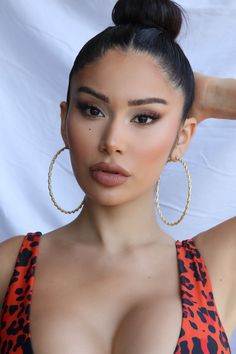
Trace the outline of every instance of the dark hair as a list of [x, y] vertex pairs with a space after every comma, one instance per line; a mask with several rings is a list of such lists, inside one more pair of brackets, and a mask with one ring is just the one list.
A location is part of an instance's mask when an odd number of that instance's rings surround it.
[[180, 31], [184, 14], [183, 9], [173, 1], [167, 0], [119, 0], [114, 7], [112, 13], [112, 18], [115, 26], [111, 26], [106, 29], [87, 42], [81, 50], [75, 60], [69, 76], [69, 84], [67, 94], [67, 103], [69, 106], [70, 96], [71, 79], [76, 72], [83, 69], [88, 64], [94, 62], [105, 54], [108, 50], [115, 49], [120, 49], [124, 51], [131, 50], [147, 53], [156, 58], [161, 67], [167, 74], [174, 86], [182, 88], [185, 98], [182, 116], [182, 122], [184, 122], [192, 105], [194, 97], [194, 75], [190, 63], [179, 45], [175, 40]]

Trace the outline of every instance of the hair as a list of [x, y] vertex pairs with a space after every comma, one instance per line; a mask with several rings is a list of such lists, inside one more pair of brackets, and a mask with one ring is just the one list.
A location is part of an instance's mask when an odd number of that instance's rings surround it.
[[67, 103], [69, 107], [70, 97], [71, 80], [75, 73], [80, 71], [87, 65], [96, 61], [106, 54], [109, 50], [118, 49], [126, 52], [130, 50], [146, 53], [152, 56], [158, 63], [167, 76], [174, 87], [182, 89], [185, 98], [183, 107], [181, 123], [184, 122], [191, 107], [194, 99], [194, 75], [190, 64], [182, 49], [176, 41], [176, 39], [180, 32], [184, 16], [184, 10], [174, 2], [170, 0], [119, 0], [115, 5], [112, 12], [112, 20], [116, 26], [110, 26], [95, 36], [85, 44], [77, 56], [75, 60], [69, 76], [69, 82], [67, 94]]

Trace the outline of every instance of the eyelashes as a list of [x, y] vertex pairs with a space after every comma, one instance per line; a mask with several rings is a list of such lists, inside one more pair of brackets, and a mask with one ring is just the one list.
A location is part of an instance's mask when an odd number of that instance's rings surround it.
[[[99, 116], [95, 113], [102, 113], [96, 106], [88, 104], [80, 103], [78, 103], [77, 106], [82, 114], [86, 116], [93, 116], [97, 117]], [[86, 112], [89, 111], [90, 111], [90, 113]], [[103, 117], [104, 117], [103, 113], [102, 116]]]
[[[94, 120], [93, 116], [94, 117], [96, 118], [105, 117], [101, 110], [97, 107], [95, 105], [83, 103], [77, 103], [77, 107], [83, 116], [87, 117]], [[146, 112], [148, 111], [135, 115], [134, 119], [138, 119], [137, 118], [142, 120], [142, 123], [136, 123], [139, 125], [149, 125], [155, 123], [155, 121], [159, 120], [160, 119], [160, 115], [152, 112]], [[146, 119], [151, 119], [151, 123], [144, 123], [143, 120], [148, 120]]]

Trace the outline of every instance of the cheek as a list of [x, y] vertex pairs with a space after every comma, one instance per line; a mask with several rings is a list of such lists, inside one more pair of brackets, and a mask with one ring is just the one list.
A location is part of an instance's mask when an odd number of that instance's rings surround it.
[[156, 167], [161, 166], [165, 164], [168, 157], [175, 138], [175, 134], [176, 134], [174, 129], [168, 129], [168, 132], [160, 131], [154, 135], [150, 134], [148, 139], [146, 139], [145, 143], [139, 146], [138, 149], [137, 155], [140, 162], [144, 163], [148, 166], [149, 165], [155, 164]]
[[94, 158], [95, 144], [94, 130], [88, 123], [86, 126], [82, 122], [75, 119], [68, 119], [67, 126], [67, 132], [70, 149], [70, 157], [71, 163], [75, 178], [83, 191], [87, 194], [86, 185], [88, 178], [88, 167], [92, 161], [88, 161], [89, 158], [92, 159]]
[[166, 143], [156, 142], [152, 144], [150, 142], [144, 146], [138, 151], [136, 156], [137, 158], [135, 169], [137, 168], [135, 175], [138, 177], [140, 185], [143, 182], [146, 186], [146, 183], [151, 184], [158, 178], [164, 165], [168, 155], [168, 147]]
[[149, 134], [149, 138], [144, 140], [146, 142], [139, 145], [135, 153], [135, 157], [136, 165], [135, 163], [136, 176], [139, 176], [139, 183], [145, 183], [151, 184], [158, 179], [161, 174], [164, 167], [168, 158], [175, 139], [176, 133], [176, 129], [170, 127], [166, 130], [160, 130], [154, 134]]
[[146, 144], [139, 148], [137, 155], [138, 159], [142, 165], [144, 162], [147, 166], [152, 164], [153, 163], [160, 163], [164, 159], [166, 154], [168, 150], [168, 144], [166, 144], [166, 142], [161, 141], [163, 142], [158, 141], [152, 142], [148, 141]]
[[69, 117], [67, 124], [67, 132], [68, 136], [69, 144], [73, 153], [76, 157], [83, 156], [84, 152], [88, 152], [93, 149], [93, 142], [94, 140], [92, 139], [93, 131], [89, 124], [83, 124], [83, 122], [75, 119], [73, 117]]

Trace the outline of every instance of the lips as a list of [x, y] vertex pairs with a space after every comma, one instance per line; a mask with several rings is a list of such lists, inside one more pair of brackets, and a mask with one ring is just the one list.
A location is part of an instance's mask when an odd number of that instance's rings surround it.
[[119, 165], [112, 163], [109, 164], [104, 162], [100, 162], [90, 167], [90, 170], [93, 171], [99, 170], [102, 171], [111, 173], [118, 174], [128, 177], [130, 176], [129, 172]]

